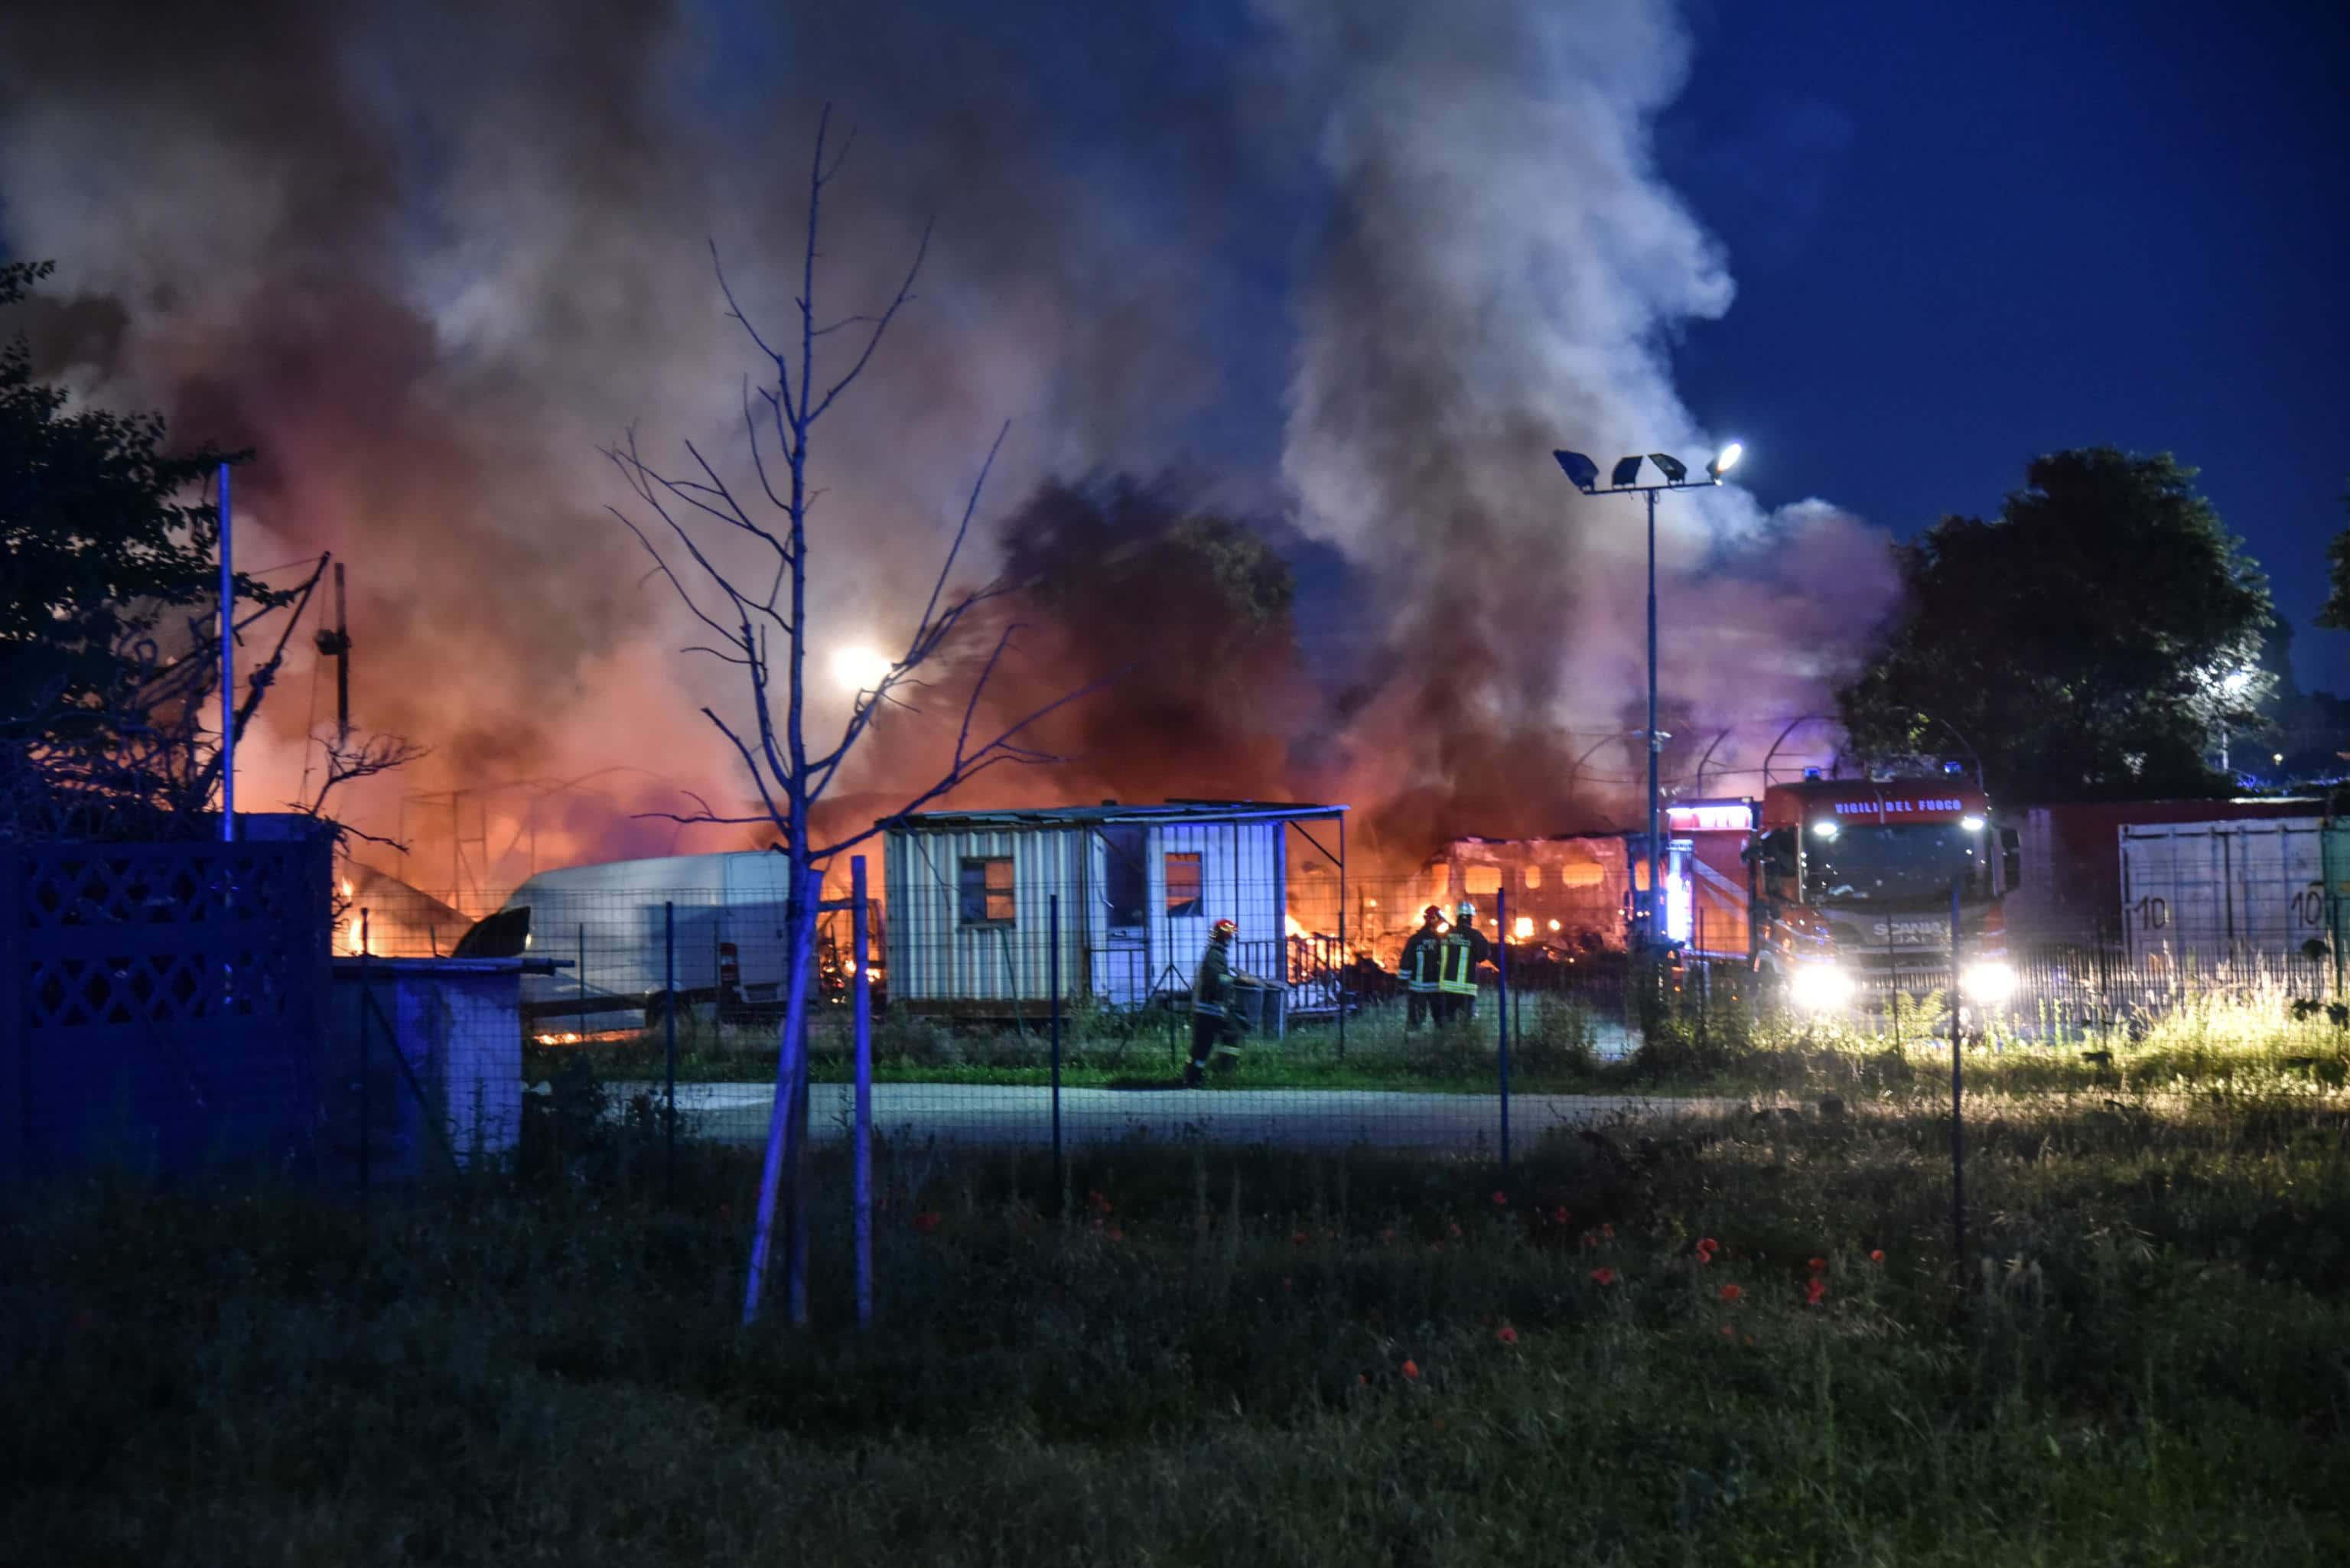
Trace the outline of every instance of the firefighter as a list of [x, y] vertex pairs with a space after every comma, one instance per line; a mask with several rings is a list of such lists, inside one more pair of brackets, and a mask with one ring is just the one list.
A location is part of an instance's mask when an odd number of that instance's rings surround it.
[[1239, 1055], [1240, 1022], [1233, 1012], [1235, 987], [1243, 984], [1264, 987], [1268, 982], [1232, 967], [1229, 950], [1238, 929], [1235, 921], [1222, 918], [1211, 928], [1210, 942], [1196, 972], [1191, 1000], [1192, 1044], [1183, 1078], [1186, 1086], [1200, 1086], [1211, 1056], [1220, 1054], [1235, 1065]]
[[1442, 940], [1441, 968], [1438, 982], [1438, 1021], [1447, 1025], [1473, 1018], [1478, 991], [1476, 970], [1492, 960], [1492, 944], [1476, 928], [1476, 907], [1465, 898], [1458, 906], [1453, 929]]
[[1432, 903], [1423, 910], [1423, 925], [1406, 942], [1398, 967], [1407, 992], [1407, 1031], [1417, 1030], [1437, 1007], [1445, 930], [1441, 908]]

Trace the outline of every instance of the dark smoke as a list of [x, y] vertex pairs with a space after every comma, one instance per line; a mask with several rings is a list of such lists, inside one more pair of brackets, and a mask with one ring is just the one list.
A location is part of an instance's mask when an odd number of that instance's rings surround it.
[[[241, 488], [242, 558], [261, 566], [331, 547], [351, 566], [359, 722], [432, 744], [432, 761], [359, 802], [361, 826], [418, 836], [415, 881], [510, 882], [536, 863], [733, 842], [631, 815], [740, 788], [697, 707], [736, 701], [721, 670], [681, 658], [682, 618], [603, 509], [619, 494], [594, 452], [630, 425], [657, 452], [691, 436], [741, 466], [736, 378], [760, 368], [719, 309], [705, 246], [714, 240], [754, 316], [789, 326], [810, 133], [827, 99], [858, 134], [832, 200], [820, 291], [840, 315], [884, 299], [926, 218], [938, 234], [918, 303], [822, 439], [817, 643], [888, 643], [919, 597], [995, 426], [1014, 421], [986, 516], [1003, 518], [1000, 564], [1037, 581], [1014, 703], [1076, 671], [1148, 664], [1051, 737], [1090, 761], [1064, 777], [993, 774], [982, 795], [1347, 794], [1410, 835], [1561, 829], [1618, 809], [1638, 638], [1636, 516], [1569, 503], [1545, 453], [1568, 432], [1604, 451], [1705, 445], [1671, 389], [1665, 349], [1678, 324], [1728, 306], [1722, 260], [1649, 165], [1648, 120], [1681, 88], [1687, 39], [1663, 0], [1431, 7], [1299, 0], [1190, 7], [815, 0], [775, 13], [632, 0], [356, 1], [168, 7], [100, 1], [0, 14], [0, 229], [9, 251], [62, 264], [40, 340], [51, 369], [94, 399], [163, 408], [180, 432], [262, 452]], [[1877, 536], [1818, 507], [1768, 520], [1731, 491], [1669, 508], [1669, 692], [1688, 732], [1814, 707], [1889, 577]], [[1378, 619], [1377, 648], [1334, 705], [1302, 679], [1290, 629], [1215, 622], [1229, 604], [1088, 597], [1086, 557], [1206, 516], [1279, 509], [1349, 557], [1347, 596]], [[285, 796], [299, 785], [311, 691], [298, 668], [271, 701], [272, 738], [245, 761]], [[842, 784], [845, 798], [892, 799], [936, 738], [902, 724]], [[1205, 468], [1241, 504], [1055, 478], [1182, 463]]]

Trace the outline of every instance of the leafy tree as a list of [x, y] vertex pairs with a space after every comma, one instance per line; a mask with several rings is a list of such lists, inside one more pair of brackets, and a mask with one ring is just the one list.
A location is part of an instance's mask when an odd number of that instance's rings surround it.
[[[21, 334], [0, 347], [0, 837], [159, 833], [202, 812], [217, 780], [216, 747], [205, 739], [202, 706], [216, 688], [217, 510], [201, 493], [220, 463], [243, 457], [205, 447], [168, 453], [161, 415], [71, 407], [67, 389], [36, 379], [30, 345]], [[0, 265], [0, 307], [23, 305], [51, 263]], [[236, 597], [255, 614], [286, 603], [293, 597], [239, 576]], [[238, 728], [250, 720], [276, 657], [251, 673]]]
[[2101, 446], [2038, 457], [1994, 520], [1948, 515], [1903, 550], [1907, 604], [1877, 660], [1838, 694], [1841, 714], [1856, 750], [1872, 758], [1970, 751], [1980, 758], [1994, 796], [2010, 803], [2219, 792], [2227, 784], [2203, 760], [2218, 726], [2251, 727], [2272, 680], [2258, 669], [2272, 608], [2265, 577], [2192, 483], [2195, 472], [2167, 453], [2140, 457]]
[[[155, 631], [172, 608], [212, 600], [216, 592], [217, 512], [195, 497], [227, 454], [209, 448], [166, 454], [161, 415], [68, 408], [67, 389], [36, 379], [29, 344], [20, 334], [0, 349], [0, 715], [19, 720], [43, 709], [72, 711], [107, 701], [138, 670], [140, 639]], [[0, 267], [0, 307], [20, 303], [52, 264], [15, 263]]]
[[[2345, 528], [2330, 542], [2328, 552], [2330, 587], [2329, 597], [2315, 618], [2317, 626], [2336, 629], [2350, 629], [2350, 528]], [[2345, 511], [2350, 511], [2350, 490], [2345, 490], [2342, 499]]]

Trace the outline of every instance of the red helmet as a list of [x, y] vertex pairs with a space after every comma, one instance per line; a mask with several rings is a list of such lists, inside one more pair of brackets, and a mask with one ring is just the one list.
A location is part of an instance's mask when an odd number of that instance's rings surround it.
[[1211, 940], [1229, 940], [1236, 934], [1238, 928], [1236, 921], [1228, 918], [1217, 920], [1211, 928]]

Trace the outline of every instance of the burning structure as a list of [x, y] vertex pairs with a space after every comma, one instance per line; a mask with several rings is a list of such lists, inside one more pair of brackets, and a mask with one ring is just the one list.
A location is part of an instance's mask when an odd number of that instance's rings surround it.
[[[1284, 983], [1286, 1012], [1336, 1005], [1336, 979], [1327, 958], [1301, 967], [1296, 947], [1313, 940], [1292, 918], [1288, 876], [1293, 837], [1318, 852], [1317, 830], [1341, 830], [1345, 806], [1294, 804], [1180, 802], [1162, 805], [914, 815], [888, 823], [885, 844], [890, 994], [893, 1007], [938, 1017], [1022, 1018], [1045, 1014], [1055, 962], [1063, 992], [1128, 1009], [1188, 992], [1215, 921], [1230, 918], [1240, 926], [1232, 956], [1236, 968]], [[1329, 857], [1344, 887], [1343, 850]], [[1057, 918], [1058, 961], [1051, 939]]]

